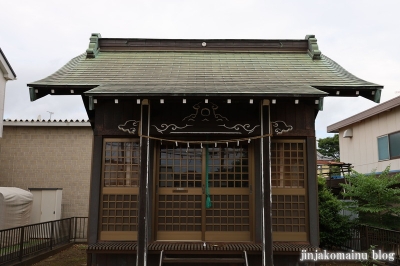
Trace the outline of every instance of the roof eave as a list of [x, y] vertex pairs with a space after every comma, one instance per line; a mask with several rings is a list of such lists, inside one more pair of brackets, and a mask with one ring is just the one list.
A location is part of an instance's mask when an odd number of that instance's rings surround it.
[[16, 79], [16, 75], [10, 64], [7, 59], [0, 47], [0, 69], [2, 70], [4, 78], [7, 80], [14, 80]]
[[329, 96], [348, 97], [356, 97], [360, 96], [377, 103], [380, 103], [381, 95], [381, 91], [384, 87], [381, 85], [373, 84], [370, 86], [350, 86], [352, 87], [344, 86], [329, 86], [325, 87], [321, 86], [316, 86], [314, 87], [329, 94]]
[[122, 97], [120, 96], [127, 97], [229, 97], [288, 97], [324, 97], [328, 94], [315, 94], [307, 93], [309, 94], [289, 93], [277, 93], [279, 92], [271, 93], [247, 92], [246, 93], [232, 92], [226, 92], [204, 93], [114, 93], [104, 93], [88, 92], [83, 93], [87, 96], [98, 97]]
[[330, 133], [338, 133], [341, 128], [347, 127], [351, 125], [373, 116], [400, 106], [400, 96], [397, 97], [392, 99], [374, 107], [368, 109], [364, 111], [352, 116], [333, 124], [328, 126], [327, 128], [327, 132]]

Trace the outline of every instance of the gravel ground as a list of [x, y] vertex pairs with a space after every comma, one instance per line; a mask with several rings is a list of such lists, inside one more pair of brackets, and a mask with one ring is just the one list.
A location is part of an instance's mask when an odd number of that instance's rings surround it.
[[38, 263], [34, 264], [36, 266], [82, 266], [86, 265], [86, 253], [87, 245], [83, 244], [76, 244], [71, 247], [60, 252]]

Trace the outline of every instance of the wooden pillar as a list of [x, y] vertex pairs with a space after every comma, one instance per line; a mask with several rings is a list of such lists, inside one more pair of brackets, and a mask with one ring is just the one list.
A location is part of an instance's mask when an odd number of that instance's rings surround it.
[[311, 245], [318, 247], [319, 245], [319, 223], [318, 200], [317, 172], [316, 165], [317, 160], [316, 155], [316, 137], [307, 137], [306, 143], [308, 162], [307, 160], [308, 176], [307, 182], [308, 190], [309, 226], [309, 240]]
[[88, 244], [93, 244], [97, 242], [98, 238], [99, 215], [101, 188], [102, 150], [103, 141], [102, 140], [102, 136], [94, 135], [93, 140], [93, 145], [92, 152], [93, 150], [92, 161], [91, 178], [90, 187], [89, 208], [88, 231]]
[[[139, 195], [138, 225], [137, 255], [136, 261], [136, 265], [147, 266], [148, 244], [148, 233], [149, 223], [148, 218], [149, 190], [148, 186], [149, 182], [149, 139], [144, 137], [140, 137], [140, 172]], [[148, 100], [143, 100], [141, 110], [141, 127], [140, 129], [141, 135], [148, 136], [149, 134], [149, 124], [150, 110]]]
[[[263, 234], [262, 238], [263, 242], [262, 249], [262, 266], [269, 266], [273, 265], [273, 252], [272, 229], [272, 222], [271, 203], [272, 199], [271, 180], [271, 170], [270, 149], [271, 137], [266, 137], [261, 139], [260, 159], [261, 159], [261, 182], [262, 189], [261, 193], [262, 201], [262, 220]], [[261, 135], [270, 133], [269, 110], [269, 100], [264, 100], [261, 104], [261, 116], [262, 124]]]

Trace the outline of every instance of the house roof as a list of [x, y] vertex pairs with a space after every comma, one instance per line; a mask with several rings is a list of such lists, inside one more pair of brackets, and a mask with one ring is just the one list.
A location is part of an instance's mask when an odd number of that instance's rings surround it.
[[32, 120], [24, 119], [3, 119], [3, 125], [6, 126], [54, 126], [52, 127], [61, 126], [79, 127], [90, 126], [90, 124], [89, 120], [83, 120], [85, 119], [79, 120], [68, 119], [62, 120], [54, 120], [56, 119], [51, 120], [31, 119]]
[[363, 120], [367, 118], [371, 117], [392, 109], [392, 108], [399, 107], [400, 105], [400, 96], [394, 98], [376, 106], [359, 113], [350, 117], [333, 124], [328, 126], [327, 128], [327, 132], [330, 133], [338, 133], [340, 129], [346, 127]]
[[324, 155], [317, 151], [317, 160], [326, 161], [334, 161], [335, 159], [331, 157], [327, 156]]
[[322, 97], [328, 95], [336, 95], [339, 90], [341, 96], [363, 96], [369, 99], [379, 101], [380, 91], [383, 86], [357, 78], [319, 51], [316, 39], [310, 34], [303, 40], [167, 40], [145, 39], [111, 39], [101, 38], [100, 34], [93, 34], [87, 52], [76, 57], [55, 73], [41, 80], [27, 84], [31, 88], [31, 99], [34, 100], [48, 94], [67, 94], [83, 92], [89, 96], [112, 96], [117, 95], [134, 96], [138, 95], [155, 96], [203, 95], [224, 94], [242, 96], [247, 94], [265, 96], [305, 96]]
[[4, 78], [7, 80], [12, 80], [16, 79], [16, 75], [10, 64], [7, 59], [0, 47], [0, 69], [2, 70]]

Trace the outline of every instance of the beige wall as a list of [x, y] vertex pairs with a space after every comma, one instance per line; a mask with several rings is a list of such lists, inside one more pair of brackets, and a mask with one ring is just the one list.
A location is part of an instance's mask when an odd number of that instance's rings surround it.
[[92, 138], [93, 134], [90, 126], [73, 127], [69, 126], [58, 127], [52, 126], [4, 126], [3, 138], [0, 141], [0, 186], [7, 186], [18, 187], [27, 190], [30, 188], [62, 188], [62, 218], [77, 216], [88, 216], [89, 189], [91, 165], [92, 145]]
[[[374, 169], [378, 172], [382, 171], [389, 165], [391, 166], [391, 170], [400, 170], [400, 159], [382, 161], [378, 162], [378, 156], [377, 137], [400, 130], [400, 106], [384, 112], [363, 120], [347, 127], [341, 128], [339, 132], [340, 141], [340, 160], [343, 162], [352, 164], [357, 172], [365, 173], [369, 173]], [[343, 132], [348, 129], [352, 127], [353, 133], [353, 138], [343, 138]]]

